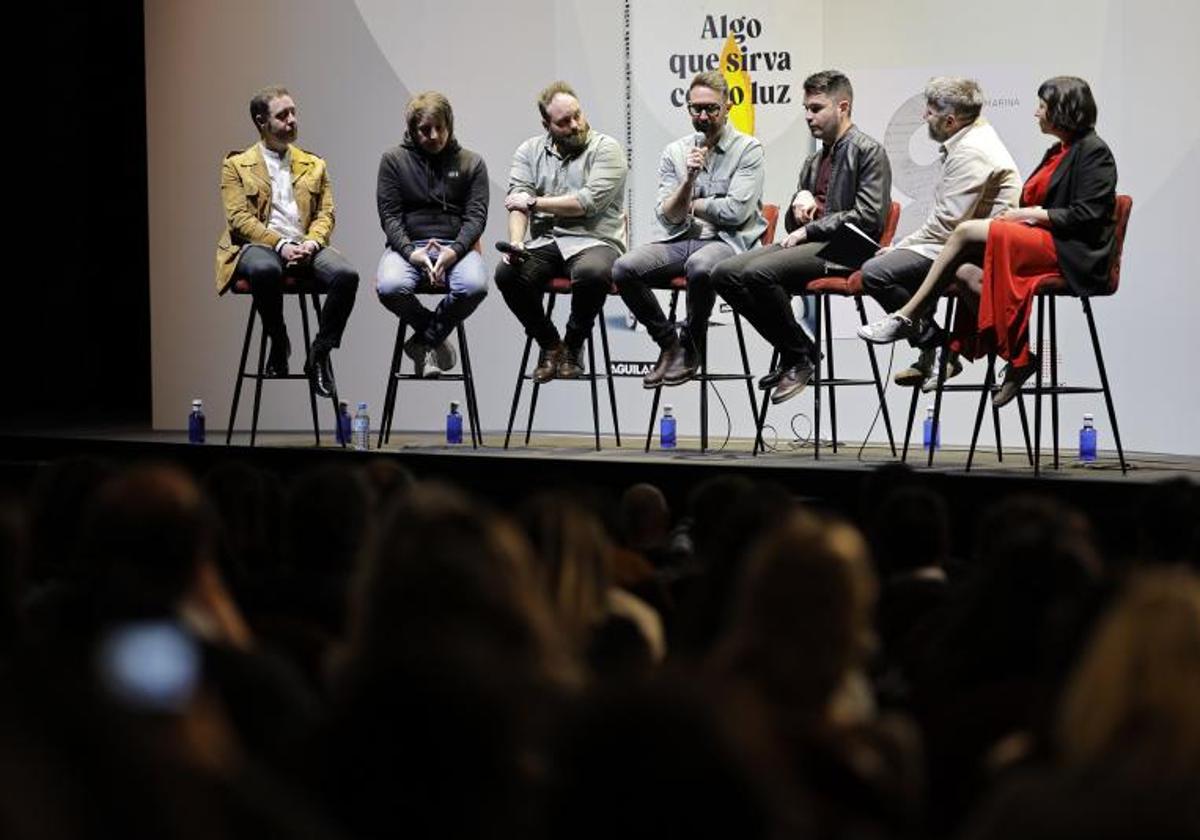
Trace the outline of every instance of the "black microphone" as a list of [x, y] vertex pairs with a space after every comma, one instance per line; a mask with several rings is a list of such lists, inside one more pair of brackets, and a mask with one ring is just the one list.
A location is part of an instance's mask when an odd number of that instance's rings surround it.
[[514, 246], [510, 243], [505, 241], [498, 241], [494, 244], [498, 251], [509, 256], [513, 259], [517, 261], [523, 260], [527, 257], [527, 253], [524, 248], [519, 248]]

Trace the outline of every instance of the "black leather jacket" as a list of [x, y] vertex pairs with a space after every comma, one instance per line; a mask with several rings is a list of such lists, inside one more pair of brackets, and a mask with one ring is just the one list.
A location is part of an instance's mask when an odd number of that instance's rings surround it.
[[462, 148], [453, 137], [439, 155], [431, 156], [418, 147], [406, 133], [401, 144], [385, 152], [380, 163], [377, 187], [377, 203], [381, 224], [389, 246], [407, 260], [414, 247], [414, 242], [434, 238], [440, 241], [451, 241], [450, 247], [462, 258], [483, 233], [488, 214], [489, 186], [486, 164], [478, 154]]
[[[827, 192], [824, 216], [805, 224], [807, 241], [827, 241], [843, 223], [852, 222], [864, 232], [877, 240], [882, 233], [891, 201], [891, 166], [882, 145], [852, 125], [849, 130], [834, 144], [832, 166]], [[806, 160], [802, 168], [796, 192], [814, 190], [823, 147], [813, 152]], [[786, 231], [791, 232], [798, 226], [790, 202], [784, 220]]]

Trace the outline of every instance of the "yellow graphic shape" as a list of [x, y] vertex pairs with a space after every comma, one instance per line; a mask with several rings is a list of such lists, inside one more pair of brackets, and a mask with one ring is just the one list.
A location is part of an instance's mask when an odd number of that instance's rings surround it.
[[[720, 59], [720, 65], [724, 77], [732, 95], [729, 113], [729, 120], [737, 129], [747, 134], [754, 135], [755, 119], [750, 75], [742, 66], [742, 55], [732, 33], [725, 42]], [[732, 104], [735, 97], [740, 99], [739, 104]], [[729, 67], [737, 67], [737, 71], [731, 71]], [[740, 89], [740, 94], [734, 93], [735, 89]]]

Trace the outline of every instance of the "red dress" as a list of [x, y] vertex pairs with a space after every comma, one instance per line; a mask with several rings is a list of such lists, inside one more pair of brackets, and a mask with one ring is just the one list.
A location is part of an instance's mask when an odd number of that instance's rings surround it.
[[[976, 336], [960, 335], [954, 343], [967, 358], [978, 358], [992, 351], [1016, 367], [1024, 367], [1030, 363], [1028, 327], [1034, 295], [1038, 287], [1046, 278], [1060, 274], [1055, 246], [1049, 229], [1017, 222], [993, 220], [989, 226], [982, 268], [983, 274]], [[1040, 206], [1045, 199], [1053, 173], [1070, 148], [1061, 144], [1030, 177], [1022, 189], [1021, 206]]]

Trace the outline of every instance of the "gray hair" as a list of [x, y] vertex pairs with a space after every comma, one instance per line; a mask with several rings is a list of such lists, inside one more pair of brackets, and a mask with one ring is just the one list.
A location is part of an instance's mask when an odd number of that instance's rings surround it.
[[939, 113], [952, 112], [965, 122], [973, 121], [979, 116], [984, 103], [983, 92], [978, 82], [971, 79], [952, 77], [938, 77], [930, 80], [923, 91], [928, 105]]

